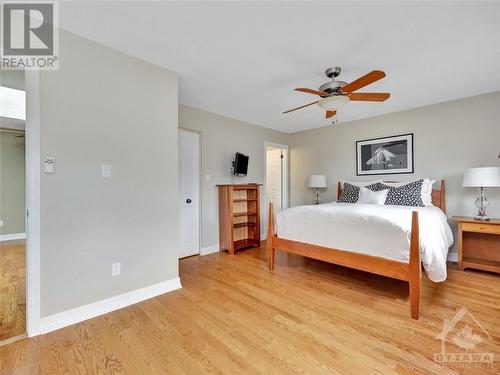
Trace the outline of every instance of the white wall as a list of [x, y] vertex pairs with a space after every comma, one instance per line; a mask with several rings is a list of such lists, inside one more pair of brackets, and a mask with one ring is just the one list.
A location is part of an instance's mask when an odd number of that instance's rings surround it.
[[[288, 144], [290, 135], [255, 125], [183, 105], [179, 107], [179, 126], [185, 128], [201, 131], [202, 166], [201, 164], [202, 184], [202, 248], [213, 246], [219, 244], [218, 233], [218, 201], [216, 184], [233, 183], [229, 173], [229, 168], [236, 152], [240, 152], [249, 156], [248, 176], [244, 177], [235, 177], [235, 183], [246, 183], [250, 182], [265, 183], [265, 141]], [[265, 204], [265, 187], [261, 187], [261, 232], [265, 233], [267, 222], [267, 208]], [[210, 181], [206, 181], [206, 174], [210, 174]]]
[[[3, 227], [0, 227], [0, 235], [15, 234], [21, 234], [26, 232], [25, 225], [26, 220], [25, 189], [25, 139], [19, 137], [20, 133], [0, 132], [0, 218], [3, 222]], [[0, 86], [21, 90], [25, 90], [24, 71], [10, 70], [0, 70]], [[24, 130], [24, 120], [4, 117], [0, 117], [0, 128]]]
[[25, 225], [26, 217], [25, 194], [25, 142], [24, 138], [19, 138], [20, 133], [10, 133], [0, 131], [0, 218], [3, 222], [3, 226], [0, 226], [0, 235], [15, 234], [21, 234], [26, 232]]
[[[414, 132], [415, 173], [410, 175], [389, 175], [390, 179], [395, 179], [403, 181], [423, 177], [446, 180], [447, 215], [475, 215], [474, 200], [478, 193], [476, 189], [461, 188], [463, 172], [469, 167], [484, 166], [500, 166], [500, 161], [497, 157], [500, 151], [500, 91], [489, 94], [423, 107], [352, 122], [292, 134], [291, 168], [291, 197], [293, 206], [311, 202], [313, 191], [307, 188], [307, 179], [312, 174], [327, 174], [329, 186], [322, 194], [323, 202], [336, 200], [337, 180], [368, 180], [380, 177], [369, 176], [357, 177], [355, 167], [355, 142], [359, 140]], [[491, 216], [500, 217], [500, 189], [489, 189], [486, 193], [490, 200], [491, 206], [488, 211]]]
[[[41, 156], [55, 156], [57, 173], [41, 175], [41, 316], [43, 317], [177, 277], [178, 273], [178, 210], [177, 206], [178, 174], [178, 137], [178, 84], [176, 75], [171, 72], [60, 30], [60, 69], [56, 71], [42, 71], [40, 79], [41, 101]], [[101, 178], [101, 164], [112, 164], [112, 178]], [[112, 262], [121, 262], [121, 276], [111, 277]]]

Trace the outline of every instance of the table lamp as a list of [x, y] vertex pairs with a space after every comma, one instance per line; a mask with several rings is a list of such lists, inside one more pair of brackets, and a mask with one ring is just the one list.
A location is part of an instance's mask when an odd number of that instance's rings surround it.
[[480, 167], [478, 168], [470, 168], [464, 173], [463, 182], [463, 187], [480, 187], [480, 196], [475, 200], [475, 205], [478, 210], [478, 213], [474, 219], [484, 221], [490, 220], [486, 214], [486, 208], [488, 205], [488, 201], [484, 193], [483, 188], [488, 187], [500, 187], [500, 168], [496, 167]]
[[307, 185], [311, 188], [316, 188], [316, 195], [314, 201], [315, 204], [319, 204], [320, 200], [320, 196], [319, 191], [320, 188], [325, 188], [327, 187], [327, 183], [326, 176], [324, 175], [311, 175], [309, 179], [309, 184]]

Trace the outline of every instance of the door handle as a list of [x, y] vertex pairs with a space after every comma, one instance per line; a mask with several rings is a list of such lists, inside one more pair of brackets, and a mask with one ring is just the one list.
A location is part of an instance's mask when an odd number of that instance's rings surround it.
[[192, 200], [188, 198], [187, 200], [186, 198], [186, 203], [188, 203], [188, 204], [192, 202]]

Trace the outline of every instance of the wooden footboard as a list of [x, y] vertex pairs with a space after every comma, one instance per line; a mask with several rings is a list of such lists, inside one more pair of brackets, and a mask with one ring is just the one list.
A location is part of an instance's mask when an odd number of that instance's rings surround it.
[[389, 277], [408, 282], [409, 288], [411, 311], [411, 317], [418, 320], [419, 312], [419, 303], [421, 272], [418, 213], [417, 211], [412, 211], [412, 230], [411, 235], [409, 263], [405, 263], [359, 253], [336, 249], [276, 237], [274, 225], [274, 215], [272, 203], [269, 203], [268, 235], [267, 239], [268, 261], [269, 270], [274, 271], [275, 255], [276, 250], [284, 251], [327, 262], [380, 275]]

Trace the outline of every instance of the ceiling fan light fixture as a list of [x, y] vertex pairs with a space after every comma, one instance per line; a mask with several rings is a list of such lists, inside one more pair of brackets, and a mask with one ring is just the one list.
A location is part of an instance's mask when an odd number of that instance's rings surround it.
[[323, 109], [329, 111], [337, 109], [340, 106], [347, 104], [350, 100], [349, 96], [345, 95], [334, 95], [336, 96], [332, 96], [319, 100], [318, 105]]

